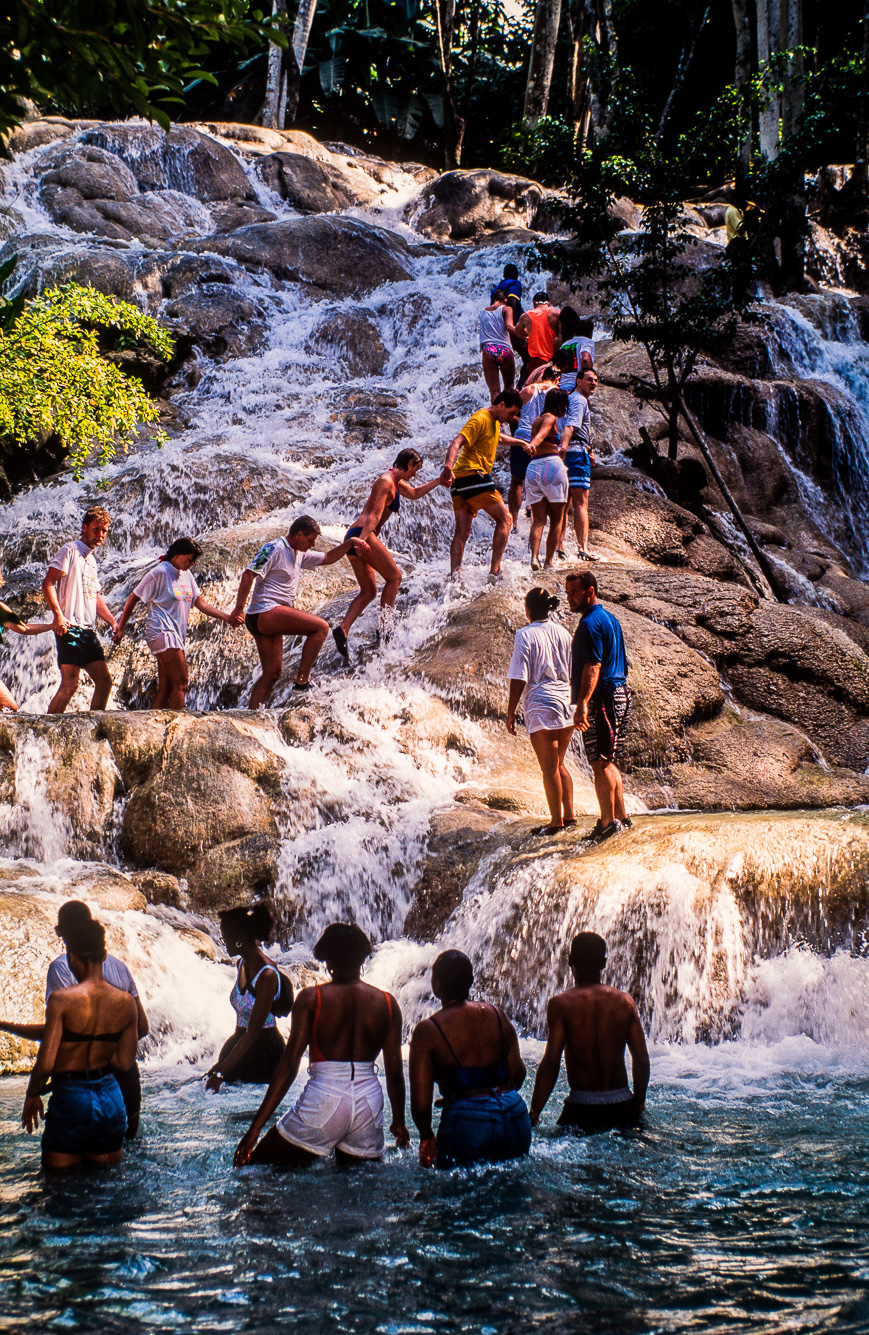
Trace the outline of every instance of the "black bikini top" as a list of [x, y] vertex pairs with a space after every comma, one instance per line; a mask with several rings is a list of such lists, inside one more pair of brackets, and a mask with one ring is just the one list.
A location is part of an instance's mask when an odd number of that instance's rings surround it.
[[87, 1034], [79, 1033], [70, 1029], [65, 1024], [62, 1029], [61, 1042], [118, 1042], [124, 1031]]
[[506, 1059], [507, 1040], [500, 1012], [497, 1007], [491, 1006], [498, 1018], [502, 1044], [502, 1052], [499, 1060], [484, 1066], [464, 1066], [460, 1064], [452, 1046], [443, 1030], [435, 1018], [431, 1017], [432, 1022], [444, 1040], [457, 1066], [437, 1074], [437, 1082], [443, 1098], [448, 1101], [465, 1097], [475, 1091], [495, 1088], [506, 1085], [513, 1086]]

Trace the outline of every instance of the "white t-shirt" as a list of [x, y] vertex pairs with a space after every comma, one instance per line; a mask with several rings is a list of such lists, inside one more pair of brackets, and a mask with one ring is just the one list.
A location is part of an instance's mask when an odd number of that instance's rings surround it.
[[188, 570], [179, 570], [168, 561], [162, 561], [147, 573], [132, 592], [147, 605], [145, 635], [177, 633], [183, 641], [186, 637], [189, 618], [193, 603], [201, 594], [192, 572]]
[[[138, 991], [128, 967], [119, 959], [109, 954], [103, 964], [103, 976], [106, 982], [122, 991], [129, 993], [133, 998], [138, 998]], [[46, 1003], [53, 991], [77, 985], [78, 981], [71, 969], [67, 955], [62, 955], [54, 960], [49, 967], [46, 980]]]
[[97, 600], [100, 590], [96, 561], [92, 550], [78, 538], [64, 545], [50, 562], [49, 569], [61, 571], [63, 577], [55, 587], [61, 611], [71, 624], [84, 629], [94, 629], [97, 617]]
[[293, 607], [302, 570], [315, 568], [323, 563], [326, 554], [314, 551], [304, 552], [294, 550], [284, 536], [264, 545], [247, 568], [257, 576], [259, 583], [255, 585], [248, 611], [252, 614], [258, 614], [280, 606]]
[[520, 419], [514, 433], [515, 437], [529, 443], [532, 437], [532, 429], [534, 421], [542, 413], [547, 391], [542, 389], [535, 391], [521, 409]]
[[513, 653], [508, 672], [509, 679], [526, 681], [526, 687], [522, 698], [525, 703], [533, 702], [536, 688], [543, 687], [547, 696], [552, 685], [569, 685], [570, 677], [572, 638], [567, 629], [558, 623], [548, 620], [532, 622], [516, 631]]
[[558, 426], [559, 436], [566, 426], [573, 427], [573, 433], [567, 448], [568, 452], [583, 450], [590, 451], [591, 430], [590, 415], [588, 401], [582, 393], [576, 390], [569, 394], [569, 404], [568, 411], [564, 418], [559, 419]]

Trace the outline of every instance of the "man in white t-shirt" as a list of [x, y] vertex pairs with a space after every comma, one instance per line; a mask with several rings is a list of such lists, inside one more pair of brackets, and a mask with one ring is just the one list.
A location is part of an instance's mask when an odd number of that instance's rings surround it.
[[[296, 609], [294, 603], [302, 570], [333, 564], [351, 552], [368, 553], [368, 545], [357, 538], [352, 538], [324, 553], [313, 551], [321, 527], [312, 517], [303, 515], [292, 522], [287, 536], [264, 544], [241, 577], [235, 608], [228, 619], [231, 626], [244, 624], [254, 639], [262, 666], [261, 675], [254, 684], [249, 707], [256, 710], [266, 704], [281, 675], [283, 664], [283, 638], [287, 635], [302, 636], [304, 644], [293, 690], [301, 693], [310, 690], [310, 672], [329, 631], [329, 623], [322, 618]], [[247, 616], [244, 611], [253, 589]]]
[[[564, 520], [564, 529], [572, 506], [579, 559], [593, 561], [599, 559], [588, 550], [589, 520], [589, 499], [591, 479], [591, 467], [596, 461], [591, 445], [591, 427], [589, 400], [597, 388], [598, 378], [593, 368], [586, 368], [578, 374], [575, 390], [569, 395], [569, 410], [565, 418], [561, 420], [560, 446], [568, 472], [569, 498]], [[563, 548], [564, 536], [563, 529], [559, 545]]]
[[108, 513], [102, 506], [91, 506], [83, 516], [81, 538], [65, 544], [52, 559], [42, 586], [43, 596], [52, 615], [62, 682], [48, 707], [48, 713], [64, 713], [79, 684], [80, 673], [83, 668], [95, 686], [90, 709], [105, 710], [113, 684], [95, 626], [98, 617], [115, 630], [117, 622], [100, 595], [100, 586], [94, 552], [105, 540], [111, 521]]

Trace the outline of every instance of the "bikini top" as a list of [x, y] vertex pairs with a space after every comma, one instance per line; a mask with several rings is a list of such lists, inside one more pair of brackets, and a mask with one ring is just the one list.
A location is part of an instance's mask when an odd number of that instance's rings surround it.
[[506, 1059], [508, 1045], [501, 1015], [497, 1007], [491, 1006], [497, 1016], [501, 1033], [502, 1051], [500, 1059], [485, 1066], [465, 1066], [460, 1063], [448, 1038], [435, 1018], [431, 1016], [431, 1021], [443, 1038], [456, 1065], [437, 1075], [437, 1082], [444, 1100], [449, 1101], [469, 1096], [475, 1091], [513, 1085]]
[[[237, 1018], [237, 1028], [247, 1029], [256, 1000], [254, 992], [258, 980], [266, 970], [270, 969], [278, 975], [280, 988], [280, 975], [278, 970], [271, 965], [264, 965], [249, 984], [243, 990], [240, 985], [242, 963], [240, 961], [236, 981], [230, 996], [230, 1001]], [[264, 1030], [275, 1026], [275, 1017], [270, 1013], [263, 1025]]]
[[[311, 1038], [309, 1044], [309, 1056], [312, 1063], [323, 1062], [329, 1060], [322, 1053], [317, 1040], [317, 1034], [321, 1008], [321, 985], [316, 985], [316, 998], [315, 1013], [312, 1028]], [[392, 999], [390, 994], [383, 992], [388, 1008], [390, 1023], [392, 1018]]]
[[[398, 513], [400, 510], [400, 494], [398, 490], [398, 485], [396, 482], [396, 492], [394, 497], [387, 508], [390, 513]], [[395, 470], [389, 470], [392, 472]]]
[[124, 1031], [86, 1034], [69, 1029], [64, 1023], [62, 1030], [60, 1042], [118, 1042]]

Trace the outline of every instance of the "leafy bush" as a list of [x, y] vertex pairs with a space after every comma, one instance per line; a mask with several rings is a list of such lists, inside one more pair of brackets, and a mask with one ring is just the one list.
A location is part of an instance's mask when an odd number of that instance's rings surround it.
[[80, 478], [89, 457], [95, 449], [103, 466], [133, 442], [138, 423], [156, 421], [159, 410], [138, 379], [125, 374], [99, 353], [99, 328], [117, 329], [150, 346], [162, 360], [170, 360], [174, 345], [173, 338], [134, 306], [73, 283], [50, 289], [28, 303], [6, 301], [0, 312], [0, 435], [8, 447], [26, 451], [52, 434], [61, 440], [76, 479]]

